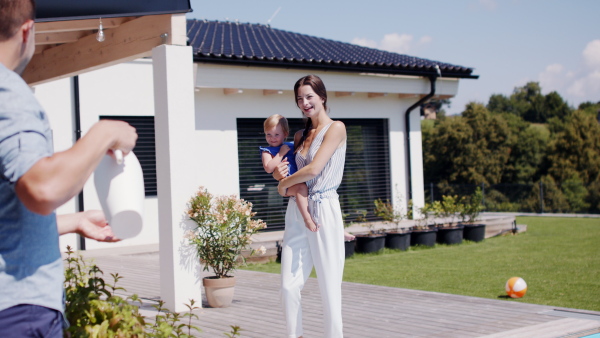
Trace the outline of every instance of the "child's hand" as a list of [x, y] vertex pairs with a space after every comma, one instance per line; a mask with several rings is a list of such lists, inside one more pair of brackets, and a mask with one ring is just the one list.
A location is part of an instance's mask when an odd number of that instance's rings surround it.
[[288, 145], [284, 144], [283, 144], [280, 149], [279, 154], [283, 156], [289, 152], [290, 151], [290, 147]]
[[287, 176], [289, 172], [288, 166], [289, 162], [288, 163], [287, 158], [284, 158], [280, 164], [276, 167], [272, 175], [275, 179], [279, 181], [286, 177], [288, 177]]

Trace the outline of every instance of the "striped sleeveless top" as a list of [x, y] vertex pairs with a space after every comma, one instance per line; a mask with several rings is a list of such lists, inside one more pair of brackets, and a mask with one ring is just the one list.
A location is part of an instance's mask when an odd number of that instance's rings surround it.
[[[315, 222], [319, 223], [318, 205], [323, 198], [331, 198], [338, 199], [337, 189], [340, 185], [342, 180], [345, 162], [346, 146], [346, 140], [342, 145], [337, 148], [321, 172], [314, 178], [306, 182], [309, 192], [309, 210]], [[296, 162], [298, 170], [311, 163], [320, 147], [327, 131], [333, 123], [333, 122], [326, 126], [317, 134], [309, 148], [306, 157], [301, 154], [303, 147], [296, 153]]]

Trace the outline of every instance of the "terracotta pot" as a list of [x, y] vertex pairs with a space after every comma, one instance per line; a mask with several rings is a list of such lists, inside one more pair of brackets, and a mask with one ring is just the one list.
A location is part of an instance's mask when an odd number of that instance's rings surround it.
[[213, 308], [221, 308], [228, 307], [232, 303], [234, 292], [235, 281], [235, 277], [219, 278], [213, 277], [203, 277], [203, 285], [205, 289], [205, 292], [209, 306]]

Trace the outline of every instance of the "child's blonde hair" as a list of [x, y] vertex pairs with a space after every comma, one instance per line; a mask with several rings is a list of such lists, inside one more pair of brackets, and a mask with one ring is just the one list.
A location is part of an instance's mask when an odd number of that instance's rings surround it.
[[264, 121], [263, 127], [265, 132], [268, 128], [269, 129], [273, 128], [277, 126], [281, 126], [283, 132], [286, 136], [286, 138], [289, 134], [289, 127], [287, 119], [283, 116], [279, 114], [275, 114], [270, 116]]

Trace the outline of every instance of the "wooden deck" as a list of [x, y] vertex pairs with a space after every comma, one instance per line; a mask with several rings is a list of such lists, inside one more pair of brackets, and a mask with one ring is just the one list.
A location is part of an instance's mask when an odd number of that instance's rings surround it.
[[[343, 286], [344, 324], [345, 337], [487, 337], [581, 337], [600, 332], [600, 312], [566, 309], [502, 300], [495, 300], [438, 293], [344, 282]], [[223, 332], [229, 331], [229, 325], [238, 325], [243, 329], [241, 337], [284, 337], [285, 333], [279, 293], [279, 275], [238, 270], [234, 301], [230, 307], [221, 309], [203, 308], [196, 311], [200, 319], [194, 323], [204, 331], [198, 337], [224, 337]], [[110, 280], [109, 272], [117, 272], [124, 277], [119, 285], [127, 289], [127, 294], [135, 293], [144, 299], [145, 304], [141, 310], [145, 316], [154, 317], [155, 312], [151, 306], [159, 297], [160, 284], [158, 251], [132, 253], [120, 251], [86, 252], [85, 257], [94, 257], [96, 263], [105, 273], [105, 277]], [[304, 338], [323, 337], [321, 302], [316, 279], [310, 278], [303, 292]]]

